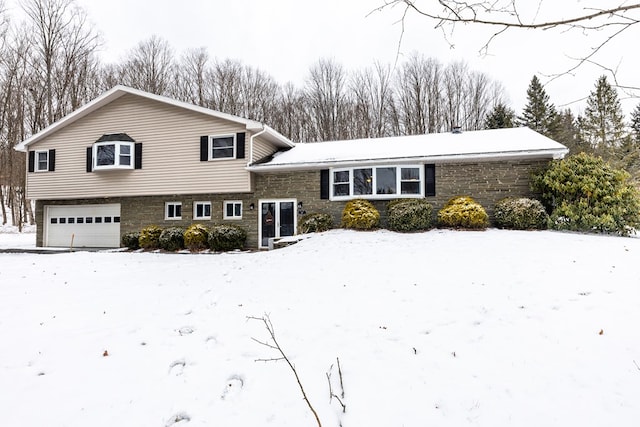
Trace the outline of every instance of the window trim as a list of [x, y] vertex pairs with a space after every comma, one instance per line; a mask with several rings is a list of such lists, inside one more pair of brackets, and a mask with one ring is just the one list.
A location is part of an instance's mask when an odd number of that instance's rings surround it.
[[[193, 203], [193, 219], [196, 220], [202, 220], [211, 219], [212, 217], [211, 213], [212, 211], [212, 203], [209, 201], [196, 201], [194, 202]], [[208, 205], [209, 207], [209, 215], [198, 216], [197, 213], [197, 206], [200, 205]]]
[[[229, 134], [209, 135], [208, 138], [208, 160], [210, 161], [231, 160], [236, 159], [237, 147], [237, 136], [234, 132]], [[232, 146], [232, 155], [223, 157], [213, 157], [214, 149], [214, 139], [222, 139], [224, 138], [232, 138], [233, 143]], [[223, 149], [227, 149], [227, 147]]]
[[[49, 160], [49, 150], [38, 150], [34, 152], [34, 172], [48, 172], [49, 170], [50, 165]], [[46, 158], [46, 168], [40, 168], [40, 162], [39, 158], [40, 154], [45, 154]]]
[[[223, 219], [226, 220], [242, 220], [243, 216], [243, 204], [241, 200], [225, 200], [223, 203]], [[234, 213], [232, 216], [228, 216], [227, 213], [227, 206], [229, 205], [234, 205], [233, 209]], [[239, 216], [235, 215], [235, 207], [236, 203], [240, 205], [240, 214]]]
[[[174, 201], [170, 201], [172, 202], [165, 202], [165, 210], [164, 208], [165, 214], [165, 220], [182, 220], [182, 202]], [[174, 215], [172, 216], [169, 215], [169, 210], [170, 206], [174, 206]], [[179, 207], [178, 206], [180, 207], [180, 215], [178, 216], [175, 215], [175, 207]]]
[[[376, 165], [360, 165], [342, 168], [333, 168], [329, 170], [329, 198], [333, 201], [341, 201], [362, 198], [376, 200], [387, 200], [401, 198], [424, 198], [425, 190], [425, 176], [424, 165], [418, 164], [378, 164]], [[377, 194], [377, 168], [395, 168], [396, 180], [396, 192], [393, 194]], [[372, 169], [372, 194], [354, 194], [354, 170], [361, 170], [364, 169]], [[407, 181], [402, 181], [402, 169], [417, 169], [419, 174], [419, 193], [402, 194], [402, 183]], [[342, 181], [334, 183], [335, 172], [349, 172], [349, 194], [336, 196], [334, 193], [335, 188], [333, 184], [344, 184]]]
[[[130, 141], [104, 141], [94, 143], [92, 149], [92, 162], [93, 170], [97, 171], [102, 170], [127, 169], [134, 169], [135, 163], [135, 143]], [[107, 146], [112, 145], [114, 146], [114, 165], [98, 165], [98, 151], [99, 147]], [[129, 146], [129, 158], [130, 160], [128, 165], [120, 165], [121, 149], [122, 146]]]

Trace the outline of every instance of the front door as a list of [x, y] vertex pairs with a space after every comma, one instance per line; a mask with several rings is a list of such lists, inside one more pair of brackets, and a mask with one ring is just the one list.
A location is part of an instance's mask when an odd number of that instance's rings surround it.
[[272, 238], [279, 238], [294, 235], [296, 230], [296, 212], [295, 208], [296, 204], [296, 200], [265, 200], [260, 202], [260, 247], [265, 248], [269, 247], [269, 240]]

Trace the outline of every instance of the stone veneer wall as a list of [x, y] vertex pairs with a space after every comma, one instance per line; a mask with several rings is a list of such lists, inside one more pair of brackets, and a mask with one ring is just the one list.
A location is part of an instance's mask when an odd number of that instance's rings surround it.
[[[547, 165], [549, 160], [531, 160], [529, 161], [507, 161], [440, 164], [436, 164], [436, 196], [426, 198], [434, 205], [434, 215], [452, 197], [460, 195], [469, 195], [476, 199], [487, 211], [491, 218], [495, 203], [505, 197], [533, 196], [530, 187], [530, 175]], [[303, 209], [308, 213], [322, 212], [332, 214], [336, 228], [340, 225], [342, 211], [346, 203], [345, 201], [335, 202], [320, 199], [320, 171], [299, 171], [297, 172], [283, 172], [259, 174], [256, 178], [256, 199], [263, 199], [283, 197], [294, 198], [303, 203]], [[374, 200], [373, 203], [380, 212], [382, 227], [386, 222], [386, 206], [389, 200]]]
[[[333, 215], [335, 227], [340, 227], [341, 214], [346, 202], [334, 202], [320, 199], [320, 171], [304, 171], [255, 174], [255, 193], [228, 194], [179, 195], [63, 200], [40, 200], [36, 201], [37, 245], [42, 246], [43, 205], [99, 204], [112, 203], [121, 203], [121, 234], [139, 230], [148, 225], [154, 224], [162, 227], [177, 226], [187, 227], [196, 221], [208, 226], [219, 223], [237, 224], [245, 228], [248, 234], [247, 247], [258, 248], [258, 200], [266, 199], [294, 198], [303, 203], [303, 210], [309, 213], [324, 212]], [[510, 161], [436, 164], [436, 196], [426, 198], [434, 205], [434, 215], [452, 196], [469, 195], [477, 200], [492, 217], [494, 204], [500, 199], [510, 196], [532, 196], [530, 188], [530, 175], [548, 164], [548, 160]], [[223, 220], [223, 201], [239, 200], [243, 202], [243, 216], [241, 220]], [[208, 220], [192, 220], [194, 201], [212, 201], [212, 218]], [[165, 202], [182, 201], [182, 219], [173, 221], [163, 219]], [[382, 227], [386, 222], [386, 205], [389, 200], [376, 200], [372, 202], [380, 212]], [[249, 209], [251, 202], [255, 207], [254, 211]]]
[[[36, 214], [37, 232], [36, 240], [38, 247], [43, 245], [42, 224], [45, 205], [81, 205], [117, 203], [121, 203], [121, 218], [120, 229], [121, 235], [128, 232], [137, 231], [148, 225], [156, 225], [163, 227], [179, 226], [185, 228], [194, 223], [200, 223], [206, 226], [217, 224], [234, 224], [243, 227], [248, 232], [247, 247], [256, 249], [258, 242], [257, 229], [258, 213], [257, 202], [251, 193], [229, 194], [177, 195], [155, 196], [112, 198], [61, 200], [37, 200], [36, 205]], [[229, 220], [223, 219], [223, 201], [243, 201], [243, 214], [241, 220]], [[205, 220], [193, 220], [193, 202], [211, 201], [211, 219]], [[182, 220], [165, 220], [165, 202], [182, 202]], [[251, 211], [249, 207], [251, 203], [255, 203], [255, 209]]]

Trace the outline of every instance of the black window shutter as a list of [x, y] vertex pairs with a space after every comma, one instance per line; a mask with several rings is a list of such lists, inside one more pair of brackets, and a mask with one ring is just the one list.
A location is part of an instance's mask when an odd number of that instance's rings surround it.
[[436, 196], [435, 168], [435, 164], [425, 164], [425, 196]]
[[48, 171], [55, 171], [55, 149], [50, 149], [48, 153]]
[[142, 143], [135, 143], [134, 148], [134, 155], [135, 157], [134, 162], [134, 168], [137, 169], [142, 169]]
[[28, 172], [34, 172], [35, 170], [35, 152], [33, 151], [29, 151], [28, 154]]
[[92, 172], [92, 147], [87, 147], [86, 152], [86, 172]]
[[329, 171], [328, 169], [324, 169], [320, 171], [320, 198], [323, 199], [328, 200], [329, 198]]
[[245, 133], [243, 132], [241, 133], [237, 133], [236, 136], [236, 159], [241, 159], [245, 158]]
[[200, 161], [208, 161], [209, 159], [209, 154], [208, 149], [209, 151], [209, 146], [208, 141], [209, 143], [209, 137], [205, 135], [200, 137]]

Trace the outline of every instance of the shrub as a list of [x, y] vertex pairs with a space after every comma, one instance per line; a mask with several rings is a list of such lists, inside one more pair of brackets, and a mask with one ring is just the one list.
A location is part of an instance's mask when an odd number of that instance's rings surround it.
[[380, 215], [378, 211], [369, 201], [362, 199], [355, 199], [348, 202], [342, 212], [342, 227], [364, 230], [369, 230], [377, 227], [379, 224]]
[[427, 201], [423, 199], [397, 199], [388, 203], [387, 208], [387, 219], [389, 229], [396, 231], [410, 232], [411, 231], [426, 230], [431, 228], [433, 221], [432, 217], [433, 209], [431, 204]]
[[500, 228], [521, 230], [546, 229], [549, 217], [540, 201], [522, 197], [524, 198], [506, 198], [499, 201], [495, 206], [494, 215], [496, 226]]
[[139, 247], [146, 249], [155, 249], [159, 248], [159, 239], [162, 229], [155, 225], [151, 225], [142, 229], [140, 233], [139, 240]]
[[452, 198], [438, 213], [438, 225], [445, 227], [471, 229], [486, 229], [488, 226], [488, 216], [484, 208], [471, 197], [463, 196]]
[[123, 234], [121, 240], [122, 245], [127, 248], [131, 250], [135, 250], [140, 248], [139, 241], [140, 232], [129, 232]]
[[321, 232], [329, 230], [333, 227], [333, 220], [331, 215], [324, 213], [311, 213], [303, 216], [299, 219], [298, 224], [298, 232], [302, 234], [306, 233]]
[[195, 251], [206, 249], [208, 246], [209, 231], [207, 229], [204, 225], [195, 223], [188, 227], [184, 233], [184, 246], [190, 250]]
[[242, 228], [235, 225], [224, 224], [222, 225], [214, 225], [210, 231], [208, 240], [210, 249], [217, 251], [226, 251], [238, 249], [242, 249], [244, 246], [246, 241], [247, 235], [246, 231]]
[[615, 169], [599, 157], [581, 153], [558, 162], [554, 162], [544, 171], [533, 177], [532, 188], [541, 193], [542, 200], [550, 214], [549, 227], [560, 230], [593, 231], [626, 235], [632, 234], [640, 225], [640, 197], [637, 190], [628, 182], [629, 174], [623, 170]]
[[162, 231], [158, 239], [160, 248], [169, 251], [175, 251], [179, 250], [184, 249], [184, 235], [185, 229], [178, 227], [170, 227], [163, 230]]

